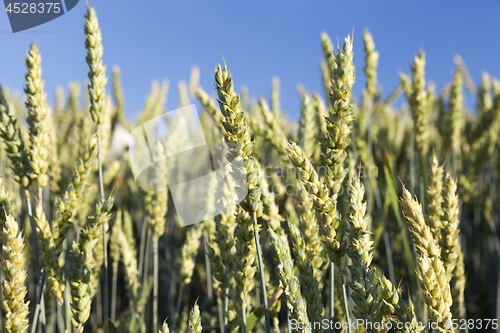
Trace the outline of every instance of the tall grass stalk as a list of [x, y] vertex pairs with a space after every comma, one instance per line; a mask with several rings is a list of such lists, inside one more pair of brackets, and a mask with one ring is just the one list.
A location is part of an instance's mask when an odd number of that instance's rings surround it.
[[[215, 69], [215, 80], [218, 97], [219, 107], [224, 118], [224, 127], [227, 133], [226, 141], [229, 145], [230, 154], [242, 160], [244, 164], [243, 170], [237, 170], [246, 176], [246, 184], [240, 184], [240, 186], [248, 186], [248, 192], [246, 198], [239, 204], [245, 211], [254, 216], [253, 230], [255, 241], [259, 241], [256, 218], [261, 216], [263, 212], [263, 205], [261, 199], [261, 192], [258, 183], [258, 176], [259, 172], [255, 158], [251, 155], [253, 150], [254, 144], [251, 138], [250, 131], [245, 119], [245, 111], [240, 108], [240, 96], [235, 93], [232, 75], [225, 63], [223, 69], [219, 64]], [[261, 257], [259, 260], [259, 267], [261, 278], [261, 282], [262, 296], [266, 295], [266, 287], [264, 283], [264, 273]], [[266, 304], [268, 299], [265, 299], [264, 305], [266, 324], [266, 332], [270, 333], [270, 323], [268, 310]], [[242, 318], [245, 322], [246, 316], [244, 306], [242, 306]], [[243, 332], [246, 333], [246, 326]], [[260, 244], [255, 244], [259, 248]]]
[[[97, 136], [98, 164], [99, 184], [100, 199], [101, 203], [105, 203], [102, 166], [101, 145], [101, 119], [106, 107], [106, 93], [105, 86], [107, 82], [106, 69], [102, 61], [103, 49], [101, 32], [95, 11], [91, 5], [87, 5], [87, 11], [85, 17], [85, 21], [84, 30], [86, 39], [85, 44], [87, 51], [87, 55], [86, 59], [89, 67], [89, 78], [90, 82], [88, 89], [90, 100], [90, 112], [93, 121], [97, 126], [96, 130]], [[107, 231], [107, 221], [102, 226], [102, 238], [104, 255], [103, 256], [103, 266], [102, 273], [104, 277], [103, 288], [103, 322], [109, 317], [108, 296], [108, 267], [106, 231]]]

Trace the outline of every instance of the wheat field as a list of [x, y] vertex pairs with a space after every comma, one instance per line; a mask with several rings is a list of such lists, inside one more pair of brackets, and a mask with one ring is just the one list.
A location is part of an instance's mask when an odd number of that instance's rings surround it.
[[[457, 56], [450, 81], [440, 92], [428, 77], [424, 50], [420, 50], [392, 93], [383, 100], [377, 76], [378, 54], [373, 36], [366, 29], [362, 34], [365, 50], [354, 50], [351, 34], [335, 47], [326, 31], [318, 36], [318, 47], [324, 51], [321, 69], [324, 91], [310, 91], [298, 85], [301, 104], [299, 122], [290, 119], [280, 106], [280, 79], [273, 79], [270, 99], [249, 97], [246, 90], [234, 91], [239, 73], [230, 71], [231, 59], [219, 59], [215, 69], [193, 67], [189, 81], [179, 83], [180, 108], [196, 103], [205, 138], [210, 143], [227, 143], [229, 154], [241, 164], [233, 169], [244, 178], [245, 195], [221, 213], [186, 227], [181, 224], [164, 168], [168, 157], [158, 163], [157, 187], [149, 190], [137, 185], [124, 135], [168, 111], [165, 107], [170, 82], [154, 82], [137, 119], [127, 119], [119, 67], [113, 67], [109, 88], [98, 19], [94, 8], [88, 4], [84, 25], [89, 80], [56, 89], [53, 105], [48, 103], [42, 72], [42, 57], [35, 42], [27, 51], [24, 95], [0, 86], [0, 162], [1, 326], [5, 332], [222, 332], [457, 332], [480, 331], [499, 332], [500, 304], [500, 185], [500, 81], [486, 73], [476, 85], [461, 58]], [[198, 197], [207, 197], [208, 207], [218, 205], [219, 178]], [[361, 96], [353, 96], [352, 87], [363, 74], [367, 80]], [[163, 156], [179, 142], [150, 146]], [[199, 75], [213, 75], [214, 87], [200, 87]], [[364, 68], [354, 69], [353, 56], [364, 57]], [[473, 109], [466, 107], [465, 91], [475, 97]], [[401, 95], [404, 103], [394, 103]]]

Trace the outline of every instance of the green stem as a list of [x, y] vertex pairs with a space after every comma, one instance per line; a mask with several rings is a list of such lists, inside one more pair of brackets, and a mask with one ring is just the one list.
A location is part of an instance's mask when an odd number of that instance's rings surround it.
[[246, 315], [246, 309], [245, 302], [242, 302], [241, 312], [242, 316], [242, 333], [247, 333]]
[[[69, 281], [67, 278], [65, 282], [66, 285], [64, 293], [65, 318], [65, 322], [66, 330], [67, 332], [71, 332], [72, 327], [71, 316], [71, 310], [70, 306], [71, 298]], [[65, 262], [69, 262], [70, 259], [69, 254], [68, 246], [69, 242], [69, 238], [66, 238], [63, 243], [63, 251], [65, 255]], [[69, 265], [64, 265], [64, 272], [65, 276], [69, 276]]]
[[153, 257], [154, 275], [153, 298], [153, 330], [155, 333], [158, 328], [158, 263], [158, 236], [154, 234], [153, 239]]
[[[38, 322], [38, 318], [41, 312], [41, 305], [44, 299], [43, 298], [43, 294], [45, 283], [45, 278], [42, 271], [42, 275], [40, 276], [41, 280], [38, 281], [38, 285], [39, 287], [37, 301], [34, 314], [33, 321], [32, 319], [31, 333], [35, 333], [37, 328]], [[42, 331], [45, 331], [44, 323], [42, 326]], [[42, 320], [39, 321], [42, 322]], [[44, 315], [43, 313], [42, 316]]]
[[147, 280], [149, 272], [149, 267], [151, 248], [151, 240], [152, 234], [150, 230], [148, 229], [147, 235], [146, 248], [145, 247], [144, 262], [143, 281], [143, 285], [147, 285]]
[[117, 289], [118, 269], [118, 262], [114, 262], [112, 268], [113, 272], [112, 289], [111, 310], [111, 319], [114, 323], [116, 319], [116, 309], [117, 293]]
[[254, 227], [254, 236], [256, 245], [260, 275], [262, 295], [262, 299], [265, 315], [266, 333], [270, 333], [270, 324], [269, 311], [267, 302], [267, 298], [265, 280], [264, 270], [261, 251], [261, 247], [260, 245], [258, 229], [256, 213], [254, 211], [253, 215]]
[[227, 333], [228, 317], [228, 313], [229, 301], [228, 297], [229, 291], [229, 272], [228, 265], [230, 265], [226, 263], [225, 265], [224, 272], [224, 282], [223, 303], [223, 322], [224, 328], [223, 333]]
[[[107, 249], [106, 232], [107, 226], [107, 222], [102, 225], [103, 239], [103, 271], [102, 273], [104, 277], [103, 288], [103, 323], [109, 318], [108, 311], [108, 270]], [[99, 185], [101, 202], [104, 203], [105, 199], [104, 197], [103, 174], [102, 168], [101, 147], [100, 129], [100, 125], [97, 125], [97, 137], [98, 159]]]
[[223, 305], [219, 294], [217, 294], [217, 304], [218, 308], [219, 326], [220, 332], [227, 333], [226, 330], [224, 323], [225, 319], [224, 318], [224, 314]]
[[[44, 274], [43, 267], [40, 266], [41, 272], [41, 278], [42, 280], [40, 286], [41, 284], [40, 291], [41, 290], [40, 311], [40, 316], [41, 332], [44, 333], [46, 332], [46, 322], [44, 294], [43, 295], [45, 284], [45, 278]], [[38, 203], [42, 208], [43, 206], [43, 189], [42, 187], [38, 187]]]
[[[334, 307], [334, 275], [335, 267], [333, 262], [330, 262], [329, 268], [330, 276], [330, 312], [329, 317], [330, 315], [330, 320], [334, 322], [334, 316], [335, 312]], [[331, 333], [335, 332], [334, 331], [334, 326], [333, 328], [330, 324], [329, 331]]]
[[148, 235], [147, 222], [145, 218], [144, 218], [142, 226], [141, 235], [140, 247], [139, 252], [139, 261], [138, 265], [139, 269], [139, 277], [143, 276], [143, 271], [144, 267], [143, 266], [145, 254], [145, 248], [147, 233]]
[[[44, 277], [43, 270], [40, 264], [40, 252], [37, 242], [36, 230], [34, 222], [33, 217], [31, 202], [31, 196], [27, 188], [25, 190], [26, 201], [29, 220], [32, 233], [32, 239], [34, 247], [35, 255], [35, 261], [37, 274], [38, 288], [38, 293], [37, 302], [35, 308], [34, 317], [31, 329], [31, 332], [34, 333], [36, 330], [39, 312], [40, 312], [41, 303], [43, 300], [42, 296], [43, 292], [43, 287], [42, 282], [44, 282]], [[45, 327], [42, 328], [45, 330]]]
[[428, 179], [428, 171], [426, 158], [426, 154], [423, 152], [421, 152], [422, 173], [423, 185], [423, 187], [421, 195], [421, 201], [422, 207], [426, 207], [426, 191], [428, 187], [429, 182]]
[[344, 306], [345, 316], [348, 327], [348, 333], [351, 333], [350, 322], [349, 310], [347, 300], [347, 296], [346, 289], [344, 281], [344, 279], [340, 265], [338, 265], [338, 268], [340, 276], [340, 281], [342, 289], [342, 293]]
[[174, 319], [172, 327], [172, 332], [175, 333], [176, 331], [178, 319], [180, 312], [182, 300], [182, 298], [184, 286], [182, 285], [179, 290], [176, 308], [174, 316]]

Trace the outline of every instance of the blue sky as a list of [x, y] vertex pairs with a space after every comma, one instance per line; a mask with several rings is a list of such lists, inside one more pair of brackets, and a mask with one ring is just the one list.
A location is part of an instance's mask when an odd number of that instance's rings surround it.
[[[319, 35], [321, 31], [327, 31], [333, 40], [343, 41], [344, 37], [354, 29], [354, 60], [357, 70], [357, 78], [353, 93], [359, 96], [366, 80], [362, 71], [364, 63], [362, 31], [365, 27], [371, 31], [380, 54], [379, 69], [379, 81], [387, 95], [397, 84], [399, 72], [409, 73], [412, 59], [421, 47], [425, 50], [427, 57], [427, 78], [436, 82], [438, 90], [451, 79], [454, 54], [461, 54], [475, 81], [479, 82], [482, 72], [487, 71], [500, 78], [500, 1], [368, 1], [240, 1], [106, 1], [92, 1], [97, 11], [103, 33], [104, 59], [110, 75], [113, 64], [121, 66], [128, 118], [133, 118], [142, 107], [153, 79], [169, 79], [171, 86], [167, 106], [170, 110], [178, 107], [177, 82], [182, 79], [188, 80], [191, 66], [195, 64], [201, 68], [201, 85], [213, 95], [213, 70], [216, 63], [221, 61], [221, 50], [233, 75], [236, 88], [246, 85], [252, 97], [269, 97], [272, 77], [280, 77], [282, 87], [282, 108], [289, 111], [291, 117], [297, 119], [299, 112], [299, 98], [296, 91], [296, 83], [301, 83], [310, 91], [323, 91], [319, 67], [322, 57]], [[84, 82], [87, 78], [83, 29], [84, 1], [80, 1], [76, 8], [56, 20], [20, 33], [11, 34], [6, 12], [0, 13], [0, 83], [16, 90], [22, 90], [25, 70], [24, 59], [29, 43], [37, 40], [43, 57], [43, 73], [50, 102], [55, 87], [73, 81]]]

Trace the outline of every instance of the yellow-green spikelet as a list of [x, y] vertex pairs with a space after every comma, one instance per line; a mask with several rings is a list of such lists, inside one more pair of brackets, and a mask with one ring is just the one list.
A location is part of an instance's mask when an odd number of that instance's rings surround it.
[[26, 332], [28, 328], [29, 301], [25, 301], [27, 290], [25, 285], [25, 281], [27, 276], [24, 266], [25, 262], [24, 246], [24, 242], [22, 234], [19, 230], [18, 224], [15, 220], [12, 215], [7, 215], [5, 223], [0, 233], [3, 241], [2, 250], [2, 258], [1, 265], [4, 278], [2, 282], [2, 290], [3, 294], [2, 307], [5, 312], [4, 331], [10, 333], [19, 333]]
[[245, 111], [240, 108], [240, 96], [234, 92], [234, 85], [231, 72], [228, 70], [226, 64], [223, 68], [218, 64], [215, 69], [215, 79], [219, 106], [224, 118], [224, 127], [227, 133], [226, 139], [232, 156], [243, 161], [245, 167], [241, 171], [246, 177], [247, 184], [239, 186], [248, 186], [248, 192], [245, 199], [240, 203], [241, 207], [250, 214], [255, 213], [258, 218], [263, 214], [263, 205], [261, 201], [261, 191], [258, 185], [258, 170], [255, 159], [251, 156], [254, 146], [250, 133], [250, 129], [245, 119]]
[[27, 73], [25, 77], [26, 84], [24, 89], [27, 99], [25, 104], [28, 112], [27, 122], [29, 126], [29, 132], [30, 146], [28, 150], [30, 173], [31, 179], [36, 181], [38, 187], [44, 187], [48, 182], [48, 177], [47, 173], [48, 167], [48, 159], [50, 141], [47, 124], [46, 94], [44, 90], [44, 81], [42, 80], [41, 57], [40, 53], [36, 44], [31, 44], [26, 60]]

